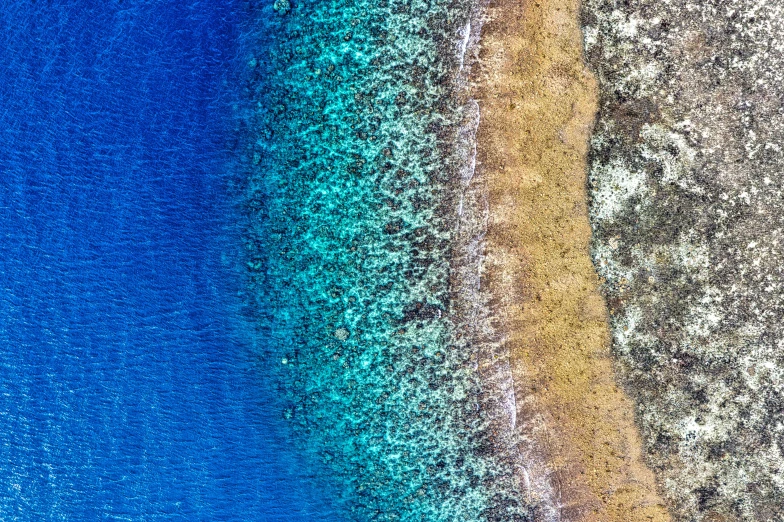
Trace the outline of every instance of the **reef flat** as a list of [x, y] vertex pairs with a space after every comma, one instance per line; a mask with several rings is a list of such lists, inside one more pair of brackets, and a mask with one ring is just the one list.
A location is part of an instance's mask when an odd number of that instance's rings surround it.
[[635, 398], [649, 463], [653, 466], [675, 519], [686, 521], [767, 521], [784, 519], [784, 360], [782, 354], [784, 315], [781, 191], [784, 173], [784, 5], [780, 0], [708, 2], [672, 1], [659, 2], [586, 0], [583, 19], [587, 55], [600, 84], [600, 114], [590, 151], [590, 211], [594, 237], [591, 250], [610, 305], [614, 348], [625, 382]]
[[599, 281], [589, 255], [590, 230], [586, 202], [586, 162], [589, 134], [597, 105], [596, 83], [583, 62], [578, 1], [564, 0], [529, 2], [498, 0], [490, 4], [482, 35], [475, 94], [481, 108], [476, 183], [486, 185], [488, 216], [482, 285], [499, 344], [511, 355], [515, 384], [517, 441], [529, 485], [528, 498], [535, 511], [535, 520], [589, 520], [594, 521], [669, 520], [651, 473], [642, 461], [641, 440], [634, 424], [633, 403], [615, 383], [609, 345], [606, 308], [599, 291]]

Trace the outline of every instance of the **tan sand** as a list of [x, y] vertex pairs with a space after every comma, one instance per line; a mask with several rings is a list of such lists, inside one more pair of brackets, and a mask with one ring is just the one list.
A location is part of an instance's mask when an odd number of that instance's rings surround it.
[[[657, 492], [654, 476], [643, 462], [632, 402], [615, 382], [610, 354], [606, 306], [598, 290], [599, 282], [589, 256], [590, 231], [586, 202], [586, 162], [587, 142], [597, 106], [597, 86], [583, 62], [578, 0], [494, 0], [489, 7], [489, 20], [482, 31], [480, 62], [475, 78], [482, 117], [479, 132], [478, 168], [488, 182], [490, 216], [487, 239], [487, 258], [484, 276], [505, 327], [512, 355], [520, 419], [539, 418], [541, 426], [532, 443], [554, 474], [550, 479], [561, 506], [561, 519], [578, 521], [662, 521], [671, 520]], [[547, 480], [533, 475], [532, 480]]]

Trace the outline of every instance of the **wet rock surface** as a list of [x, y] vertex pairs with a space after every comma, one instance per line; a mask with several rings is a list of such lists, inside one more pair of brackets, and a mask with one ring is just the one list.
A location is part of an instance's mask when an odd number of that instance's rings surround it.
[[637, 402], [637, 412], [649, 459], [676, 520], [784, 520], [784, 289], [782, 285], [784, 222], [782, 191], [784, 169], [784, 4], [781, 0], [712, 2], [614, 2], [587, 0], [582, 8], [587, 59], [598, 76], [601, 93], [599, 116], [591, 143], [589, 181], [591, 222], [594, 234], [592, 253], [610, 308], [615, 356], [624, 382]]

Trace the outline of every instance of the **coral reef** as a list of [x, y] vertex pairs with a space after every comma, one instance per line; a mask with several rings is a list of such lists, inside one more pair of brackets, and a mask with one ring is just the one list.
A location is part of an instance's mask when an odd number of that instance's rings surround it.
[[465, 96], [465, 76], [478, 29], [478, 7], [467, 1], [292, 2], [286, 16], [275, 16], [267, 34], [276, 35], [272, 52], [248, 58], [251, 96], [259, 104], [249, 109], [247, 124], [255, 138], [247, 143], [247, 161], [253, 173], [247, 187], [249, 277], [262, 339], [260, 356], [271, 367], [278, 362], [276, 374], [283, 396], [282, 415], [290, 421], [293, 440], [304, 446], [314, 461], [322, 462], [346, 493], [341, 501], [344, 519], [363, 521], [525, 521], [530, 515], [516, 471], [516, 446], [509, 443], [510, 411], [504, 405], [504, 370], [510, 379], [509, 367], [495, 364], [476, 340], [481, 334], [473, 325], [472, 280], [478, 261], [470, 245], [476, 240], [475, 222], [462, 193], [470, 177], [476, 117], [475, 106]]

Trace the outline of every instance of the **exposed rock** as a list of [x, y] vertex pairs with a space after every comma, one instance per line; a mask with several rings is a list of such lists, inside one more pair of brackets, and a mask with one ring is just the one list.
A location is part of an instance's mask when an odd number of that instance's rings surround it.
[[613, 2], [589, 0], [583, 5], [586, 52], [600, 79], [600, 115], [592, 141], [590, 167], [591, 220], [594, 232], [593, 255], [611, 307], [614, 350], [622, 366], [625, 380], [636, 399], [649, 457], [678, 521], [781, 520], [784, 515], [784, 356], [784, 288], [782, 284], [784, 225], [781, 187], [784, 182], [784, 3], [780, 0]]

